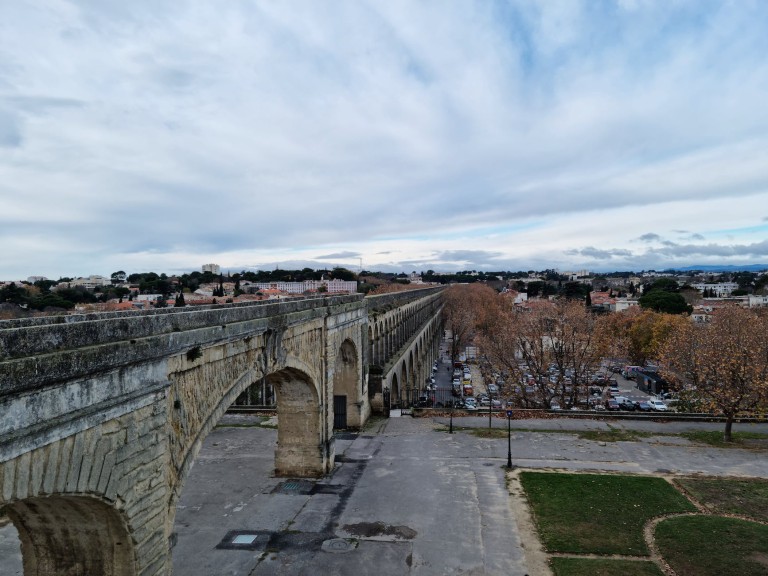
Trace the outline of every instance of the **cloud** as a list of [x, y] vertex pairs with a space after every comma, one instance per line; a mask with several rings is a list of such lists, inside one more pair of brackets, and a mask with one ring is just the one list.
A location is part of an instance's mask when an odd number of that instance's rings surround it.
[[632, 252], [628, 250], [618, 249], [611, 249], [607, 250], [603, 249], [599, 249], [592, 247], [585, 247], [585, 248], [569, 250], [565, 252], [570, 255], [577, 255], [600, 260], [604, 260], [619, 257], [627, 257], [632, 255]]
[[653, 227], [638, 239], [649, 244], [684, 233], [686, 244], [717, 237], [711, 230], [737, 230], [717, 246], [754, 245], [762, 232], [748, 229], [768, 190], [768, 111], [764, 104], [768, 42], [763, 27], [768, 7], [760, 3], [729, 4], [717, 1], [661, 3], [626, 0], [616, 3], [464, 3], [352, 2], [230, 3], [220, 6], [139, 0], [113, 4], [75, 0], [38, 10], [25, 2], [12, 2], [3, 8], [5, 27], [0, 44], [0, 243], [24, 248], [3, 261], [3, 275], [107, 273], [132, 266], [159, 271], [211, 261], [235, 265], [362, 258], [368, 267], [420, 263], [434, 267], [535, 269], [593, 264], [653, 266], [652, 258], [678, 258], [675, 245], [660, 246], [667, 252], [632, 252], [642, 228]]
[[315, 259], [320, 260], [336, 260], [358, 258], [361, 256], [359, 252], [345, 251], [324, 255], [316, 256]]

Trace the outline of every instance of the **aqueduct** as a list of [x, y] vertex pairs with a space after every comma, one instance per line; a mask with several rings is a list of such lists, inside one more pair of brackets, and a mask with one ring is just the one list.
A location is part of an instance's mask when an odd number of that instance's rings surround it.
[[274, 473], [292, 477], [319, 477], [334, 469], [334, 409], [344, 410], [347, 427], [360, 428], [374, 409], [382, 409], [387, 390], [392, 390], [393, 401], [401, 401], [405, 390], [418, 390], [439, 350], [441, 289], [426, 289], [366, 298], [358, 294], [267, 303], [35, 318], [0, 322], [0, 515], [9, 517], [19, 533], [25, 575], [155, 575], [170, 573], [170, 545], [176, 502], [203, 439], [241, 392], [264, 378], [276, 389], [279, 428]]

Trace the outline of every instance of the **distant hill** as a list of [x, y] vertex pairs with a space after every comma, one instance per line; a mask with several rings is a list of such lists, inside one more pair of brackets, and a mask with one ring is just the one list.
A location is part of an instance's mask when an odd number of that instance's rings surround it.
[[768, 264], [753, 264], [751, 265], [712, 265], [692, 266], [672, 268], [672, 270], [681, 271], [721, 272], [738, 272], [742, 271], [751, 272], [759, 272], [768, 269]]

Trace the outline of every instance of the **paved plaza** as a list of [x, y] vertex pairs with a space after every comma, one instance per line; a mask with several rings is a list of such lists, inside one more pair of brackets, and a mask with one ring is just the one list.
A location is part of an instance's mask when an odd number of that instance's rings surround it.
[[[262, 419], [229, 414], [204, 442], [178, 505], [173, 550], [174, 574], [186, 576], [367, 574], [386, 575], [540, 575], [545, 570], [529, 545], [518, 498], [510, 497], [506, 478], [507, 438], [480, 438], [463, 429], [488, 427], [488, 418], [481, 415], [454, 419], [455, 434], [447, 434], [447, 419], [401, 417], [374, 421], [363, 433], [338, 433], [336, 441], [337, 463], [332, 475], [312, 482], [273, 477], [276, 429], [256, 425]], [[722, 424], [583, 420], [565, 419], [515, 420], [511, 440], [515, 467], [659, 474], [702, 474], [768, 477], [768, 460], [762, 452], [704, 447], [670, 434], [696, 429], [722, 429]], [[11, 525], [0, 529], [0, 576], [21, 575], [18, 539]], [[643, 430], [653, 434], [631, 442], [598, 442], [579, 439], [573, 430], [606, 430], [610, 427]], [[768, 425], [738, 424], [737, 431], [768, 432]], [[494, 418], [491, 425], [506, 431], [507, 420]]]

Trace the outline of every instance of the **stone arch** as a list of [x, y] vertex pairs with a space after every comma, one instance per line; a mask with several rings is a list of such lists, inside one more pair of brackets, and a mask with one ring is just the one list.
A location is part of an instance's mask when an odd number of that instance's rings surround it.
[[400, 401], [400, 382], [397, 373], [393, 373], [390, 382], [390, 406], [398, 406]]
[[362, 412], [363, 400], [362, 379], [359, 374], [359, 365], [356, 347], [351, 340], [346, 339], [341, 345], [337, 353], [333, 379], [334, 411], [336, 407], [337, 397], [344, 397], [346, 418], [345, 427], [350, 428], [360, 428], [362, 424]]
[[408, 376], [407, 385], [409, 395], [408, 399], [409, 403], [414, 403], [418, 396], [419, 383], [417, 382], [416, 365], [413, 347], [408, 353], [408, 356], [406, 362]]
[[71, 576], [86, 576], [96, 574], [107, 576], [133, 576], [138, 573], [134, 544], [126, 521], [121, 512], [111, 504], [90, 496], [55, 495], [42, 497], [32, 497], [7, 504], [0, 512], [7, 515], [17, 529], [22, 549], [24, 576], [66, 575]]
[[294, 368], [286, 368], [267, 376], [267, 381], [275, 387], [277, 398], [278, 426], [278, 438], [275, 456], [275, 474], [279, 476], [319, 477], [328, 472], [333, 460], [325, 447], [326, 442], [320, 410], [321, 405], [319, 394], [313, 381], [306, 373]]

